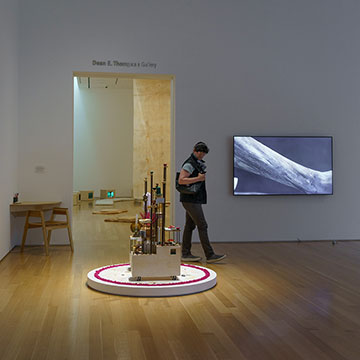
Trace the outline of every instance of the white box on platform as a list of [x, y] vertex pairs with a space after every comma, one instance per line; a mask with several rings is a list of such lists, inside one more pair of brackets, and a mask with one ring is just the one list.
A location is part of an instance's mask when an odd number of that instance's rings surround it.
[[74, 190], [73, 195], [73, 206], [77, 205], [79, 204], [80, 196], [80, 192], [76, 191], [76, 193]]
[[100, 198], [103, 199], [111, 199], [116, 197], [115, 189], [101, 189], [100, 192]]
[[80, 200], [83, 201], [90, 201], [94, 200], [94, 191], [92, 190], [81, 190], [80, 193]]
[[146, 278], [163, 278], [179, 276], [181, 269], [181, 246], [177, 245], [164, 245], [166, 246], [156, 245], [156, 254], [138, 254], [130, 253], [130, 262], [132, 277], [137, 278], [137, 277]]

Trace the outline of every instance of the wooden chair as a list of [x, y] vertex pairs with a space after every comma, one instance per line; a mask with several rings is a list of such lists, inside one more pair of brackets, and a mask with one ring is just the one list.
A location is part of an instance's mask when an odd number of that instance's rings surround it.
[[[44, 213], [41, 209], [36, 211], [32, 210], [27, 211], [26, 219], [25, 223], [24, 230], [21, 247], [21, 252], [23, 251], [27, 235], [28, 229], [37, 228], [42, 228], [45, 249], [46, 255], [49, 255], [48, 250], [50, 243], [51, 236], [52, 230], [67, 228], [70, 245], [72, 253], [73, 251], [73, 243], [72, 236], [69, 219], [68, 208], [53, 208], [52, 213], [50, 220], [46, 221], [45, 222]], [[59, 221], [54, 219], [56, 215], [64, 215], [66, 218], [66, 220]], [[31, 218], [40, 218], [40, 221], [36, 222], [30, 222], [29, 219]]]

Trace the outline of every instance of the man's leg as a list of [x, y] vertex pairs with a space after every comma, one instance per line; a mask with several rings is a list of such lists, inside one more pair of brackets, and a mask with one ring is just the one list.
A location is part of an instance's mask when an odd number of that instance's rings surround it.
[[[182, 250], [182, 255], [186, 256], [191, 254], [191, 247], [192, 233], [196, 226], [188, 212], [187, 210], [186, 213], [186, 220], [184, 229], [183, 233]], [[186, 209], [183, 202], [183, 205], [186, 211]]]
[[[191, 219], [194, 225], [198, 227], [199, 236], [201, 244], [203, 248], [206, 258], [210, 258], [214, 253], [208, 237], [208, 233], [207, 229], [208, 227], [202, 208], [202, 204], [186, 203], [182, 203], [185, 209], [187, 214]], [[186, 227], [185, 225], [184, 232], [185, 237], [185, 231]], [[191, 244], [191, 239], [190, 242]]]

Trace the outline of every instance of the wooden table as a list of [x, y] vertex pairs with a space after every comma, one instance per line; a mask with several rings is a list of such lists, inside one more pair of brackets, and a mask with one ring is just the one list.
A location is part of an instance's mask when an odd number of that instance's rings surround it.
[[12, 215], [17, 216], [25, 216], [27, 211], [30, 210], [44, 211], [53, 209], [54, 207], [58, 207], [61, 203], [61, 201], [48, 201], [44, 202], [32, 201], [22, 201], [24, 202], [20, 202], [13, 204], [10, 205], [10, 211]]

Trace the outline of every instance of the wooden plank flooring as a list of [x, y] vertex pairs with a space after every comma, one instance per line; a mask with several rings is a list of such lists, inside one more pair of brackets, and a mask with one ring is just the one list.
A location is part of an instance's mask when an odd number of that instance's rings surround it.
[[[92, 269], [104, 265], [128, 261], [128, 246], [129, 224], [104, 222], [103, 216], [91, 214], [91, 204], [83, 203], [80, 209], [74, 211], [73, 230], [75, 251], [72, 255], [68, 246], [50, 246], [50, 256], [46, 258], [43, 247], [26, 247], [22, 255], [17, 247], [0, 263], [0, 324], [1, 328], [0, 347], [0, 359], [52, 359], [92, 359], [96, 360], [127, 359], [185, 359], [326, 360], [360, 360], [360, 242], [339, 242], [334, 246], [329, 242], [287, 243], [238, 243], [214, 244], [216, 251], [228, 253], [227, 261], [209, 266], [218, 273], [218, 285], [207, 292], [187, 296], [164, 298], [135, 298], [114, 296], [93, 291], [86, 286], [86, 274]], [[127, 216], [135, 213], [137, 209], [127, 203], [115, 203], [118, 209], [129, 209]], [[193, 253], [203, 255], [200, 246], [196, 243]]]

